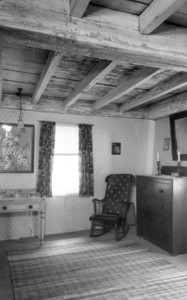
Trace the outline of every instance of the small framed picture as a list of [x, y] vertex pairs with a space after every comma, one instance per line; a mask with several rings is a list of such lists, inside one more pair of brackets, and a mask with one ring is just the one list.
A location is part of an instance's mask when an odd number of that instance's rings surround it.
[[165, 151], [169, 150], [170, 144], [170, 138], [164, 138], [164, 142], [163, 149]]
[[112, 143], [112, 155], [120, 155], [121, 153], [121, 143]]

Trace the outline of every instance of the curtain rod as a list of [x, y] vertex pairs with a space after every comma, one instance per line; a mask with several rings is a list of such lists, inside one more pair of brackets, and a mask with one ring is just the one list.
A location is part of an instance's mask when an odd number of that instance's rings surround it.
[[36, 120], [39, 122], [51, 122], [60, 124], [69, 126], [72, 125], [73, 126], [74, 125], [78, 125], [76, 126], [84, 124], [87, 125], [93, 126], [96, 124], [84, 123], [65, 123], [57, 121], [53, 121], [49, 120], [51, 121], [47, 120]]

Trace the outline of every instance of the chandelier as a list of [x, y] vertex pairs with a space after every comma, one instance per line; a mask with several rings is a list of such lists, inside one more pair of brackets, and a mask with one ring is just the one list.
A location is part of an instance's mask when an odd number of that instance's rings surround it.
[[19, 117], [17, 125], [17, 129], [21, 132], [24, 131], [24, 125], [23, 118], [22, 103], [21, 98], [22, 94], [21, 94], [23, 89], [22, 88], [18, 88], [18, 92], [16, 94], [19, 98], [20, 100]]

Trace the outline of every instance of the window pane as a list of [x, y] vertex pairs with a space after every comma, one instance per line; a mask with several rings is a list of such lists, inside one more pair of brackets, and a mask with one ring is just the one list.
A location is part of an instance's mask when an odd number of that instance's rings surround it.
[[76, 126], [56, 124], [55, 142], [54, 153], [57, 154], [78, 154], [78, 150], [79, 146], [78, 142], [79, 140], [79, 133], [78, 131], [79, 129], [77, 125]]
[[61, 195], [65, 195], [69, 194], [78, 193], [79, 191], [79, 159], [78, 155], [76, 156], [72, 156], [64, 155], [66, 156], [55, 155], [54, 158], [53, 166], [52, 183], [52, 191], [54, 196]]

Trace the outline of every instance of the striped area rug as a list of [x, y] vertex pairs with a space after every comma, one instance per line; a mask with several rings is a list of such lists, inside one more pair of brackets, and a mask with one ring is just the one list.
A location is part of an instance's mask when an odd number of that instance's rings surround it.
[[160, 255], [143, 248], [128, 239], [118, 242], [108, 239], [82, 239], [75, 238], [58, 242], [46, 243], [43, 247], [33, 250], [21, 250], [9, 252], [8, 257], [15, 300], [63, 300], [61, 299], [83, 300], [152, 300], [156, 299], [161, 300], [187, 299], [187, 272], [181, 270]]

